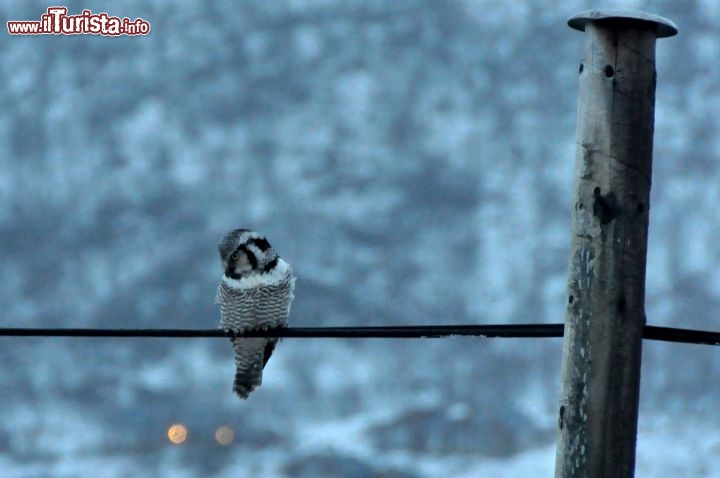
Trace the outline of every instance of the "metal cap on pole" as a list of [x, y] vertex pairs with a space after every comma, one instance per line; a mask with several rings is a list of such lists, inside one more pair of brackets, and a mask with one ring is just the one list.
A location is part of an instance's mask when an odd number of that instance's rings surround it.
[[562, 370], [562, 393], [558, 419], [559, 433], [556, 462], [556, 477], [587, 477], [628, 478], [634, 475], [640, 377], [641, 345], [645, 316], [644, 309], [645, 279], [654, 122], [656, 38], [675, 35], [678, 29], [668, 20], [648, 13], [593, 10], [574, 15], [568, 22], [571, 27], [585, 32], [584, 52], [580, 68], [575, 182], [574, 189], [571, 246]]

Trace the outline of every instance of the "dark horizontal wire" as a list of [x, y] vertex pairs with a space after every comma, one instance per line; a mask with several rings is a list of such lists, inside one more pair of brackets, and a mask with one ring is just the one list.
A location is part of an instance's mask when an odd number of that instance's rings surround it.
[[[243, 336], [250, 337], [307, 338], [439, 338], [455, 336], [473, 336], [519, 338], [548, 337], [563, 337], [563, 324], [512, 324], [510, 325], [459, 325], [437, 326], [389, 326], [367, 327], [295, 327], [248, 331]], [[0, 328], [0, 336], [55, 337], [106, 337], [110, 338], [131, 337], [203, 338], [232, 337], [232, 332], [227, 333], [217, 329], [103, 329], [76, 328]]]
[[[397, 326], [357, 327], [302, 327], [280, 328], [258, 331], [248, 331], [242, 336], [251, 337], [303, 338], [440, 338], [458, 336], [473, 336], [491, 338], [558, 338], [563, 336], [564, 324], [550, 324], [469, 325]], [[115, 338], [141, 337], [148, 338], [207, 338], [232, 337], [234, 334], [215, 329], [104, 329], [82, 328], [0, 328], [0, 336], [25, 337], [92, 337]], [[649, 340], [696, 344], [720, 345], [720, 332], [716, 332], [645, 325], [643, 337]]]
[[694, 344], [712, 345], [716, 346], [720, 345], [720, 332], [707, 331], [667, 327], [651, 326], [645, 326], [643, 337], [649, 340]]

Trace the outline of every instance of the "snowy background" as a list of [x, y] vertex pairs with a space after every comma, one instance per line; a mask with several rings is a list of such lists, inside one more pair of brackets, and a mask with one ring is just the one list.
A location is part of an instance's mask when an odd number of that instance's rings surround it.
[[[291, 322], [297, 326], [562, 322], [567, 269], [578, 66], [584, 36], [564, 24], [571, 14], [600, 5], [587, 1], [396, 0], [170, 1], [83, 1], [64, 2], [72, 15], [85, 9], [150, 21], [150, 36], [113, 38], [78, 36], [4, 37], [0, 45], [0, 327], [215, 328], [219, 316], [213, 300], [220, 273], [215, 243], [226, 230], [243, 225], [264, 232], [299, 275]], [[244, 403], [230, 393], [233, 366], [229, 341], [213, 339], [0, 339], [0, 477], [111, 477], [290, 476], [387, 477], [552, 476], [561, 351], [561, 340], [446, 339], [442, 340], [284, 340], [267, 367], [263, 387]], [[655, 150], [647, 291], [649, 324], [720, 330], [715, 312], [720, 305], [720, 115], [720, 7], [713, 1], [682, 2], [605, 1], [607, 7], [640, 8], [667, 16], [679, 25], [680, 36], [659, 41]], [[720, 350], [711, 347], [645, 342], [637, 476], [720, 477], [720, 438], [717, 399], [720, 389]], [[21, 0], [0, 6], [0, 20], [38, 20], [50, 3]], [[171, 445], [166, 431], [179, 422], [190, 432], [182, 445]], [[223, 424], [236, 432], [230, 445], [221, 446], [213, 436]]]

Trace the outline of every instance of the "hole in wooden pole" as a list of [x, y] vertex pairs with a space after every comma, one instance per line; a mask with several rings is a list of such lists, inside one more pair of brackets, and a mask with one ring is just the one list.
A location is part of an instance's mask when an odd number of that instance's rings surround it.
[[611, 78], [614, 76], [614, 68], [610, 65], [606, 65], [604, 68], [604, 73], [606, 77]]
[[623, 294], [618, 298], [617, 305], [617, 309], [616, 307], [617, 313], [622, 316], [625, 312], [626, 308], [626, 299]]

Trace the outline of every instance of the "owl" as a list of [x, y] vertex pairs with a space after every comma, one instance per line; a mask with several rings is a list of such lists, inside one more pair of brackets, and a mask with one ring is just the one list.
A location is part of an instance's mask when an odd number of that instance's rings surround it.
[[[291, 303], [294, 297], [295, 278], [289, 264], [279, 257], [266, 238], [262, 235], [246, 229], [235, 229], [224, 236], [219, 243], [218, 249], [223, 270], [223, 275], [217, 292], [216, 301], [220, 307], [221, 318], [218, 328], [239, 335], [245, 331], [286, 326]], [[279, 339], [273, 338], [254, 337], [250, 338], [232, 337], [236, 369], [232, 390], [242, 399], [247, 399], [252, 391], [261, 385], [263, 371]]]

